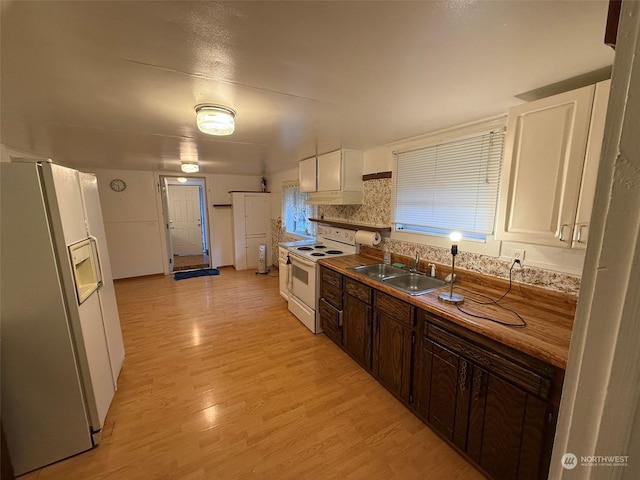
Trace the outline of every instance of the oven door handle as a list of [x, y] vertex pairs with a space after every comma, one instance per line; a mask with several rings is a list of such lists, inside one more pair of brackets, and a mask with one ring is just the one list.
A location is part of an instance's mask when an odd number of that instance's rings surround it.
[[299, 257], [294, 255], [290, 255], [291, 263], [296, 262], [303, 265], [311, 267], [315, 267], [316, 264], [314, 262], [305, 260]]

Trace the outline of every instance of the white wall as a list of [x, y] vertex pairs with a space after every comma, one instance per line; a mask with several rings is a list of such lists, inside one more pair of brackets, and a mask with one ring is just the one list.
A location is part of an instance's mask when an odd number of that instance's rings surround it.
[[[157, 210], [156, 197], [156, 185], [153, 172], [104, 170], [97, 170], [96, 173], [107, 238], [108, 247], [114, 279], [162, 273], [164, 269], [162, 259], [163, 225], [161, 213]], [[114, 192], [109, 185], [110, 181], [118, 177], [126, 182], [127, 188], [122, 192]]]
[[[117, 170], [95, 170], [98, 181], [114, 278], [122, 278], [169, 272], [163, 210], [159, 185], [159, 175], [176, 176], [185, 176], [178, 172], [171, 171], [159, 172], [149, 172]], [[214, 204], [229, 204], [231, 200], [229, 190], [244, 190], [259, 191], [261, 186], [261, 177], [252, 175], [200, 175], [192, 175], [205, 178], [209, 223], [210, 252], [213, 266], [233, 265], [233, 256], [231, 207], [213, 207]], [[113, 192], [108, 185], [113, 178], [122, 178], [127, 184], [127, 189], [120, 193]]]

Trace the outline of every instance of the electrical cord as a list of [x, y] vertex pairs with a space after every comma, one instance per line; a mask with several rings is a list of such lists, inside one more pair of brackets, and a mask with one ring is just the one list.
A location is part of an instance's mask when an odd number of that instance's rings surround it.
[[520, 264], [520, 260], [516, 259], [512, 264], [509, 271], [509, 286], [505, 293], [496, 300], [495, 300], [488, 296], [477, 292], [460, 287], [457, 289], [488, 299], [488, 302], [483, 302], [466, 297], [468, 300], [480, 305], [494, 305], [514, 315], [519, 319], [521, 323], [515, 324], [504, 322], [500, 320], [484, 316], [471, 313], [462, 309], [460, 305], [456, 305], [458, 310], [463, 313], [472, 317], [491, 321], [499, 324], [516, 328], [523, 328], [527, 326], [526, 322], [518, 313], [511, 309], [499, 304], [499, 302], [505, 298], [512, 288], [512, 271], [515, 265], [516, 264]]

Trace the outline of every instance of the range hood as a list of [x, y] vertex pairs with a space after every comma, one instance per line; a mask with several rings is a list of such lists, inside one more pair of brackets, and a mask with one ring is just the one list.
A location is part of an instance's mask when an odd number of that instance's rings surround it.
[[326, 191], [322, 192], [311, 192], [309, 199], [305, 201], [306, 204], [317, 205], [341, 205], [362, 204], [363, 198], [363, 191]]

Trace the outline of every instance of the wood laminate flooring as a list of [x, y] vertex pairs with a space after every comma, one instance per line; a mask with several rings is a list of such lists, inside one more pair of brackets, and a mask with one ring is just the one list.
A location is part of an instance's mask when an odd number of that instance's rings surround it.
[[237, 272], [232, 268], [222, 268], [221, 275], [174, 281], [172, 276], [156, 276], [116, 281], [116, 289], [126, 350], [126, 356], [117, 391], [106, 420], [101, 444], [92, 450], [21, 477], [21, 479], [188, 479], [403, 479], [479, 479], [484, 477], [391, 395], [324, 335], [312, 335], [287, 309], [286, 302], [279, 296], [277, 276], [256, 275], [253, 270]]

